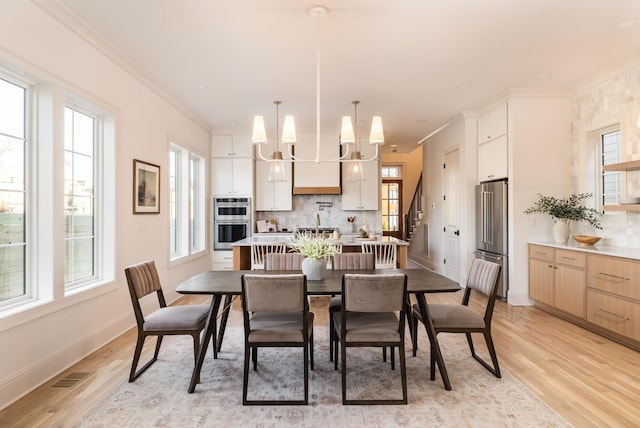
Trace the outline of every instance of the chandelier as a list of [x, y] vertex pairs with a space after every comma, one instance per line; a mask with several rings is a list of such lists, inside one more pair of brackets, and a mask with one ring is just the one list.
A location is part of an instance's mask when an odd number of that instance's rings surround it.
[[375, 154], [368, 158], [363, 159], [360, 150], [360, 142], [357, 135], [357, 108], [359, 101], [352, 101], [354, 108], [354, 115], [355, 129], [350, 116], [342, 117], [339, 144], [345, 148], [344, 152], [341, 156], [331, 159], [322, 159], [320, 155], [320, 142], [321, 138], [320, 119], [320, 18], [326, 13], [326, 9], [320, 5], [311, 9], [310, 13], [316, 17], [317, 24], [316, 33], [317, 38], [316, 43], [316, 149], [315, 158], [307, 159], [294, 156], [292, 148], [296, 143], [296, 136], [294, 119], [293, 115], [286, 115], [284, 119], [281, 141], [287, 148], [288, 158], [284, 159], [282, 153], [279, 149], [279, 106], [282, 101], [274, 101], [276, 108], [276, 132], [274, 152], [270, 158], [262, 154], [262, 146], [268, 143], [264, 122], [264, 118], [261, 114], [254, 117], [252, 141], [258, 148], [257, 153], [259, 158], [264, 161], [271, 162], [268, 180], [273, 182], [286, 181], [283, 162], [341, 162], [348, 163], [346, 181], [364, 181], [362, 162], [378, 160], [379, 146], [384, 144], [384, 137], [381, 116], [373, 116], [372, 120], [369, 143], [375, 147]]

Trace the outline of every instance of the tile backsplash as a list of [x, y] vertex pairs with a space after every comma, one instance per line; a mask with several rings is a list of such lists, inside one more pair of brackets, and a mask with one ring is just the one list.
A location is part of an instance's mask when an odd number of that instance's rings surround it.
[[285, 228], [291, 231], [295, 231], [297, 227], [315, 227], [318, 215], [320, 220], [320, 227], [338, 227], [341, 233], [350, 233], [350, 225], [346, 218], [355, 216], [354, 227], [356, 231], [366, 224], [377, 234], [381, 234], [382, 226], [381, 211], [342, 211], [341, 195], [293, 195], [293, 211], [256, 211], [255, 221], [262, 220], [275, 219], [279, 231]]

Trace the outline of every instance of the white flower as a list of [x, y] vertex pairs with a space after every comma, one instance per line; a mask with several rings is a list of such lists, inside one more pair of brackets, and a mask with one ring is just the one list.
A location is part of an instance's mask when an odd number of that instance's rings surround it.
[[314, 237], [304, 234], [297, 234], [296, 238], [289, 244], [293, 252], [296, 252], [313, 259], [322, 259], [334, 255], [336, 252], [336, 247], [333, 241], [330, 238]]

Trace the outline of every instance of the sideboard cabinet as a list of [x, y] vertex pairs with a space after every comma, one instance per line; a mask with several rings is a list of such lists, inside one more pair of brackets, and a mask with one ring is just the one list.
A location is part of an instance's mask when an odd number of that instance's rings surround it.
[[638, 350], [640, 350], [640, 261], [619, 257], [596, 254], [578, 249], [567, 249], [529, 243], [529, 295], [537, 307]]

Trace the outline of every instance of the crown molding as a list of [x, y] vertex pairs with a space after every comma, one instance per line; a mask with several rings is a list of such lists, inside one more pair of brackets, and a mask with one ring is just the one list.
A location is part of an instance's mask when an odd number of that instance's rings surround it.
[[48, 14], [81, 39], [117, 65], [172, 106], [188, 117], [208, 132], [212, 132], [212, 126], [206, 121], [167, 91], [147, 74], [137, 63], [114, 46], [98, 33], [83, 20], [70, 10], [58, 0], [31, 0], [31, 2]]

